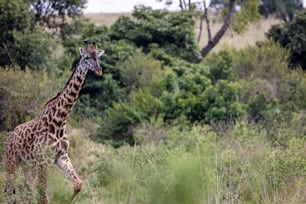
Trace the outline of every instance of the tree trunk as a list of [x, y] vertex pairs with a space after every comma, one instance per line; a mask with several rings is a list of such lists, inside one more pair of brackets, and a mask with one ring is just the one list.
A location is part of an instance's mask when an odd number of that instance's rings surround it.
[[235, 6], [236, 0], [230, 0], [229, 5], [229, 9], [228, 14], [225, 21], [223, 25], [220, 29], [211, 40], [209, 40], [207, 45], [201, 50], [201, 54], [203, 58], [198, 62], [201, 62], [204, 57], [206, 57], [209, 52], [215, 47], [226, 32], [229, 27], [232, 20], [236, 13]]

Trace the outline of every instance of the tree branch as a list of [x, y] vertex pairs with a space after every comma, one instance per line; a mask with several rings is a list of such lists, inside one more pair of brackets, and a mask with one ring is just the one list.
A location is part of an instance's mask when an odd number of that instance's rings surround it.
[[204, 8], [204, 17], [206, 21], [207, 28], [208, 38], [208, 42], [212, 41], [211, 40], [211, 35], [210, 22], [208, 16], [208, 11], [207, 7], [206, 2], [207, 1], [203, 0]]
[[[198, 36], [197, 41], [199, 44], [202, 34], [203, 24], [203, 20], [205, 17], [204, 13], [200, 18], [200, 24]], [[204, 2], [206, 1], [204, 0], [203, 0]]]
[[230, 0], [229, 5], [229, 9], [228, 14], [225, 21], [223, 25], [220, 29], [215, 35], [201, 51], [202, 59], [200, 59], [199, 64], [203, 58], [215, 47], [226, 32], [230, 25], [232, 20], [236, 13], [235, 9], [236, 1], [237, 0]]

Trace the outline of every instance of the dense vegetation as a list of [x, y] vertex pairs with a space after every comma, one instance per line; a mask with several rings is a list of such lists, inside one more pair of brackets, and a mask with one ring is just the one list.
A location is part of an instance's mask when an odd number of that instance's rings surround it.
[[[46, 100], [62, 88], [71, 73], [70, 67], [78, 60], [77, 50], [85, 38], [96, 39], [108, 55], [100, 61], [105, 73], [102, 79], [89, 74], [77, 104], [69, 120], [69, 134], [71, 138], [71, 155], [76, 168], [85, 182], [85, 187], [78, 197], [76, 203], [250, 203], [306, 203], [306, 157], [305, 153], [306, 115], [306, 77], [304, 71], [303, 45], [299, 46], [306, 38], [305, 24], [306, 18], [305, 12], [298, 15], [295, 21], [272, 28], [267, 35], [270, 39], [258, 43], [254, 46], [241, 49], [228, 48], [210, 54], [200, 63], [196, 63], [200, 57], [200, 50], [195, 40], [194, 26], [196, 14], [192, 12], [171, 13], [166, 11], [154, 11], [149, 8], [137, 7], [131, 17], [121, 17], [110, 27], [98, 27], [84, 19], [77, 22], [83, 24], [78, 34], [60, 40], [37, 25], [28, 33], [27, 22], [18, 30], [9, 28], [0, 35], [14, 45], [9, 56], [2, 44], [0, 55], [5, 57], [0, 70], [0, 138], [1, 144], [16, 125], [28, 120], [38, 114]], [[65, 203], [73, 187], [59, 169], [53, 168], [49, 174], [51, 203]], [[17, 189], [22, 199], [29, 197], [21, 179]], [[28, 20], [18, 15], [11, 18], [22, 22]], [[6, 202], [2, 191], [0, 191], [0, 203]], [[19, 2], [17, 11], [28, 8]], [[0, 0], [1, 9], [9, 3]], [[0, 173], [0, 185], [4, 185], [3, 177]]]

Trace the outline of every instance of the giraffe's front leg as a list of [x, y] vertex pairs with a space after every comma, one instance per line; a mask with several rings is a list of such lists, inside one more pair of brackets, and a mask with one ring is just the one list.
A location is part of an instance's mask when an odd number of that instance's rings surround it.
[[69, 157], [68, 154], [63, 154], [57, 159], [57, 163], [59, 166], [73, 182], [74, 186], [74, 193], [72, 199], [73, 200], [74, 198], [81, 189], [82, 187], [82, 182], [75, 171], [72, 165]]

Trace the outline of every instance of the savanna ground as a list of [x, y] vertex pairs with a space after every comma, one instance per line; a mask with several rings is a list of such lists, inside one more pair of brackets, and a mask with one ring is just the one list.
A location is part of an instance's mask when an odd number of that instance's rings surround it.
[[[222, 124], [202, 125], [198, 124], [188, 125], [184, 119], [177, 119], [176, 125], [165, 125], [160, 118], [154, 118], [135, 127], [135, 136], [141, 141], [141, 145], [133, 146], [125, 146], [115, 149], [110, 145], [97, 143], [89, 138], [97, 130], [96, 126], [89, 121], [82, 121], [82, 125], [75, 122], [70, 122], [68, 134], [71, 142], [70, 155], [75, 168], [84, 182], [84, 188], [77, 197], [75, 203], [131, 204], [140, 203], [164, 204], [235, 203], [261, 203], [265, 204], [276, 203], [285, 204], [290, 203], [299, 204], [306, 203], [306, 163], [305, 158], [306, 148], [303, 136], [305, 119], [303, 114], [298, 114], [289, 123], [280, 128], [273, 124], [267, 129], [242, 117], [233, 124]], [[241, 36], [233, 36], [229, 31], [219, 44], [216, 51], [226, 47], [243, 48], [254, 45], [256, 41], [264, 39], [264, 33], [274, 24], [279, 22], [273, 19], [263, 20], [258, 26], [253, 26]], [[48, 174], [50, 203], [68, 203], [67, 199], [72, 192], [73, 186], [58, 167], [53, 166]], [[111, 25], [119, 16], [114, 14], [90, 14], [86, 15], [98, 25]], [[270, 145], [270, 131], [277, 130], [276, 137], [281, 140], [288, 140], [286, 147]], [[30, 197], [24, 187], [22, 177], [20, 177], [16, 191], [35, 204], [35, 200]], [[202, 46], [205, 42], [206, 31], [204, 27], [200, 45]], [[0, 203], [4, 202], [4, 192], [0, 191]], [[219, 24], [214, 24], [212, 28], [213, 34], [218, 28]], [[1, 172], [0, 183], [4, 187], [4, 178]], [[260, 79], [255, 85], [261, 84]], [[1, 136], [1, 141], [6, 137]]]

